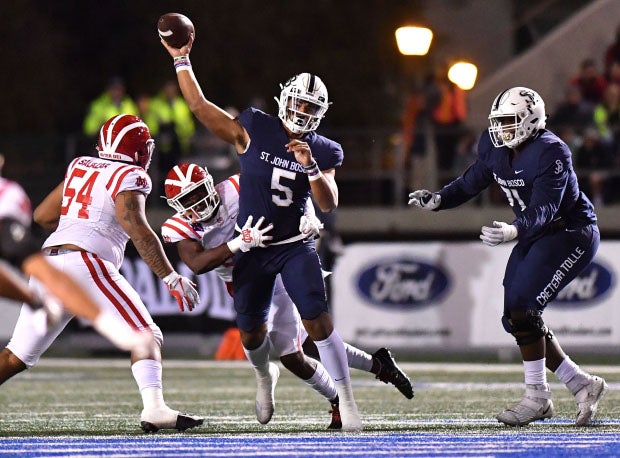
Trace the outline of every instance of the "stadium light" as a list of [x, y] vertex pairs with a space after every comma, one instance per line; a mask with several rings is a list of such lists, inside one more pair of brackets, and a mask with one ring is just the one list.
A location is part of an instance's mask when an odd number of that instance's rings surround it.
[[422, 56], [427, 54], [433, 37], [433, 33], [430, 29], [423, 27], [411, 26], [399, 27], [395, 32], [396, 39], [398, 48], [401, 54], [406, 55], [420, 55]]
[[460, 61], [451, 66], [448, 72], [448, 79], [460, 88], [464, 90], [471, 90], [475, 84], [478, 68], [473, 64], [468, 62]]

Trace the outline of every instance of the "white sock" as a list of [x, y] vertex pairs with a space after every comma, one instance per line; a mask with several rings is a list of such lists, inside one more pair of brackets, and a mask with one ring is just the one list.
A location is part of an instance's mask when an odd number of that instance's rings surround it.
[[542, 358], [542, 359], [534, 361], [523, 361], [525, 374], [525, 381], [526, 385], [539, 385], [547, 383], [546, 374], [546, 369], [545, 365], [546, 361], [546, 358]]
[[311, 378], [305, 381], [306, 383], [329, 401], [334, 400], [338, 394], [334, 383], [323, 365], [318, 360], [315, 372]]
[[368, 372], [370, 372], [372, 365], [372, 355], [367, 353], [362, 350], [352, 346], [346, 343], [344, 343], [345, 348], [349, 367]]
[[258, 376], [262, 376], [264, 377], [269, 375], [269, 360], [270, 342], [266, 336], [264, 340], [260, 346], [253, 350], [249, 350], [244, 347], [244, 351], [247, 358], [254, 368]]
[[576, 394], [587, 382], [591, 376], [585, 372], [567, 356], [558, 367], [554, 373], [568, 388], [572, 394]]
[[132, 373], [138, 385], [143, 402], [144, 409], [152, 409], [167, 408], [163, 397], [162, 386], [162, 366], [160, 362], [152, 359], [145, 359], [135, 362], [131, 367]]
[[350, 384], [350, 377], [347, 356], [344, 344], [335, 329], [325, 340], [314, 341], [318, 349], [321, 361], [329, 374], [334, 381], [336, 386]]

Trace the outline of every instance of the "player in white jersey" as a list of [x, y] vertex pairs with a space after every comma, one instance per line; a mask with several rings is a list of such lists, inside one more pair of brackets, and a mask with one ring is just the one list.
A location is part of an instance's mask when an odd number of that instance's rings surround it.
[[[29, 284], [5, 264], [0, 264], [0, 295], [24, 303], [20, 314], [32, 322], [31, 337], [42, 336], [47, 330], [49, 324], [55, 324], [61, 319], [63, 312], [63, 305], [68, 312], [90, 321], [94, 327], [122, 350], [131, 350], [144, 353], [152, 340], [152, 335], [129, 329], [123, 329], [119, 317], [107, 311], [100, 309], [84, 289], [72, 278], [49, 263], [41, 251], [41, 239], [31, 226], [32, 213], [30, 201], [22, 187], [13, 181], [0, 177], [0, 258], [32, 278]], [[26, 369], [26, 365], [6, 347], [0, 353], [0, 385], [13, 375]]]
[[[235, 175], [214, 186], [212, 177], [207, 170], [195, 164], [182, 163], [169, 171], [165, 183], [165, 190], [168, 204], [178, 212], [162, 224], [162, 236], [165, 242], [175, 244], [181, 258], [195, 274], [199, 274], [214, 270], [226, 284], [229, 294], [233, 295], [232, 286], [233, 255], [237, 248], [243, 251], [260, 246], [268, 230], [260, 229], [258, 237], [250, 233], [261, 224], [249, 229], [250, 238], [242, 234], [234, 239], [235, 227], [239, 210], [239, 175]], [[342, 425], [340, 419], [336, 386], [321, 363], [305, 355], [301, 346], [308, 336], [303, 326], [300, 315], [278, 276], [276, 280], [274, 294], [267, 321], [268, 336], [272, 352], [276, 354], [285, 367], [304, 381], [329, 401], [332, 406], [332, 420], [329, 429], [340, 429]], [[396, 365], [387, 349], [380, 349], [373, 356], [345, 343], [349, 366], [358, 369], [373, 373], [385, 383], [391, 382], [408, 398], [413, 398], [413, 390], [409, 379]], [[321, 223], [315, 215], [313, 208], [310, 204], [300, 222], [300, 231], [309, 237], [318, 236]], [[265, 424], [270, 420], [274, 410], [273, 388], [269, 399], [265, 399], [258, 393], [256, 401], [256, 412], [259, 422]]]
[[[118, 115], [107, 121], [101, 129], [97, 148], [99, 157], [79, 157], [73, 160], [67, 169], [64, 181], [49, 194], [34, 212], [35, 221], [52, 233], [42, 245], [49, 262], [71, 275], [90, 292], [102, 309], [110, 311], [121, 318], [123, 327], [150, 331], [155, 338], [147, 355], [132, 353], [131, 358], [133, 375], [138, 385], [144, 406], [141, 415], [141, 427], [146, 432], [168, 429], [184, 430], [203, 424], [204, 418], [181, 413], [168, 407], [163, 399], [161, 354], [162, 334], [136, 291], [120, 273], [119, 268], [123, 260], [126, 242], [131, 239], [140, 255], [153, 272], [165, 282], [181, 309], [192, 310], [199, 301], [199, 296], [191, 281], [175, 272], [165, 254], [160, 241], [149, 225], [145, 215], [145, 201], [151, 190], [151, 181], [147, 172], [154, 146], [148, 128], [141, 119], [131, 115]], [[28, 367], [34, 365], [72, 317], [66, 316], [43, 336], [33, 339], [30, 333], [31, 324], [26, 317], [20, 317], [8, 348]]]

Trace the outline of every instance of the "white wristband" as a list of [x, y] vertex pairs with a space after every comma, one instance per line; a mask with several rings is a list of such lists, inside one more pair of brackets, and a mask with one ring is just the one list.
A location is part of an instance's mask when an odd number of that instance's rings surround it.
[[320, 170], [317, 174], [313, 175], [308, 175], [308, 179], [310, 182], [318, 180], [322, 178], [323, 176], [322, 172]]
[[230, 251], [234, 254], [240, 250], [241, 241], [240, 236], [239, 236], [228, 242], [227, 241], [227, 245]]

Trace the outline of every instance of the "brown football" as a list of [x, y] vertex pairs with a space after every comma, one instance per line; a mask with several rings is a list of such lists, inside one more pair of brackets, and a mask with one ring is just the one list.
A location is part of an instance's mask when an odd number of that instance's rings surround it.
[[190, 33], [196, 33], [193, 25], [189, 18], [179, 13], [168, 13], [163, 15], [159, 18], [157, 26], [159, 36], [167, 42], [171, 46], [175, 48], [181, 48], [189, 41]]

